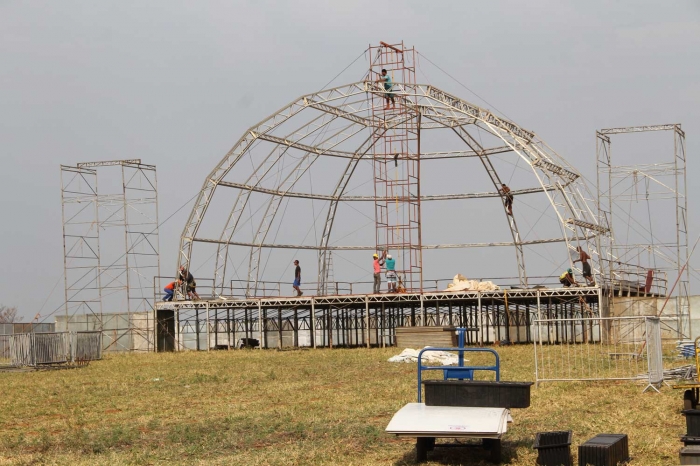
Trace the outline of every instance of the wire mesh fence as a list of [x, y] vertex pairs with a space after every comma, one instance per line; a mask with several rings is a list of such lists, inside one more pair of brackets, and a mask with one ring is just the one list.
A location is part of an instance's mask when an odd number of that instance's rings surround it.
[[75, 363], [101, 359], [102, 355], [102, 332], [51, 332], [49, 333], [33, 333], [17, 334], [0, 336], [0, 351], [4, 351], [0, 356], [7, 354], [5, 359], [0, 358], [0, 364], [7, 366], [21, 367], [26, 366], [34, 367], [44, 365]]
[[599, 317], [568, 319], [543, 319], [534, 321], [534, 344], [536, 383], [559, 381], [639, 380], [647, 380], [650, 386], [655, 386], [663, 382], [663, 350], [662, 339], [664, 319], [653, 317], [640, 316], [638, 317]]

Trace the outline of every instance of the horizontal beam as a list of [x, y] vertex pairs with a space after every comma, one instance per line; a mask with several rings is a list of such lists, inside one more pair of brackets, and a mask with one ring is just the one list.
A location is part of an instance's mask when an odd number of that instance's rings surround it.
[[[331, 195], [315, 194], [274, 190], [246, 184], [231, 182], [221, 181], [217, 184], [221, 186], [262, 193], [274, 196], [299, 198], [328, 201], [353, 202], [379, 202], [392, 201], [407, 202], [416, 198], [398, 197], [354, 196], [347, 196], [335, 197]], [[485, 192], [481, 193], [447, 194], [429, 195], [421, 196], [421, 201], [437, 201], [467, 199], [481, 198], [502, 197], [502, 194], [498, 192]], [[518, 195], [543, 192], [544, 188], [538, 187], [511, 191], [512, 195]], [[555, 189], [549, 185], [545, 188], [549, 191]]]
[[[376, 250], [376, 246], [329, 246], [325, 248], [313, 245], [293, 245], [262, 243], [239, 242], [200, 238], [184, 238], [189, 241], [218, 244], [223, 244], [235, 246], [276, 249], [320, 250], [351, 251], [371, 251]], [[423, 245], [421, 249], [425, 250], [442, 249], [456, 249], [486, 247], [506, 247], [516, 245], [512, 242], [491, 242], [487, 243], [471, 243], [451, 244]], [[525, 241], [518, 243], [525, 246], [550, 243], [565, 242], [567, 238], [552, 238], [548, 239], [544, 239]], [[586, 238], [580, 237], [572, 239], [570, 241], [583, 240]]]
[[94, 162], [83, 162], [76, 165], [79, 168], [99, 167], [104, 166], [111, 166], [127, 164], [141, 164], [141, 159], [129, 159], [125, 160], [100, 161]]
[[672, 130], [676, 128], [677, 126], [680, 127], [680, 124], [665, 124], [663, 125], [635, 126], [631, 127], [626, 127], [603, 129], [599, 130], [598, 133], [607, 135], [612, 134], [634, 133], [636, 132], [659, 131]]

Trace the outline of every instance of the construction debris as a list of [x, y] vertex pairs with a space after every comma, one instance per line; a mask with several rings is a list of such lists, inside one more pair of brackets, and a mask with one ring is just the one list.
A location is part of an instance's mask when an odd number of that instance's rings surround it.
[[[425, 353], [421, 359], [422, 363], [441, 365], [454, 365], [458, 364], [458, 355], [454, 353], [442, 351], [431, 351]], [[418, 355], [421, 350], [417, 349], [406, 348], [399, 354], [388, 359], [388, 362], [413, 363], [416, 363], [418, 359]], [[424, 347], [429, 349], [429, 346]]]
[[445, 291], [496, 291], [501, 289], [491, 281], [486, 281], [470, 280], [458, 273], [453, 279], [453, 283], [450, 283]]

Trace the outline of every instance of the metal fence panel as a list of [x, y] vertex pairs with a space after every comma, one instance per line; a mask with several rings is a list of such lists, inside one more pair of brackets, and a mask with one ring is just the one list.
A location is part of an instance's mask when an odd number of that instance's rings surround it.
[[0, 364], [3, 364], [2, 354], [8, 355], [7, 365], [19, 367], [70, 363], [102, 359], [102, 332], [53, 332], [51, 333], [30, 333], [9, 335], [6, 339], [0, 338]]
[[11, 365], [10, 344], [10, 335], [0, 335], [0, 366], [6, 366]]
[[647, 388], [653, 388], [658, 391], [657, 387], [663, 382], [664, 375], [663, 360], [663, 354], [660, 319], [650, 317], [646, 319], [646, 336], [647, 358], [649, 362], [649, 379]]
[[663, 369], [660, 319], [642, 316], [637, 317], [615, 317], [603, 318], [597, 317], [569, 319], [542, 319], [533, 321], [536, 384], [549, 381], [641, 380], [652, 379], [656, 382], [663, 379]]
[[75, 362], [78, 361], [87, 361], [98, 360], [102, 358], [102, 332], [75, 332], [73, 335], [71, 347], [71, 360]]

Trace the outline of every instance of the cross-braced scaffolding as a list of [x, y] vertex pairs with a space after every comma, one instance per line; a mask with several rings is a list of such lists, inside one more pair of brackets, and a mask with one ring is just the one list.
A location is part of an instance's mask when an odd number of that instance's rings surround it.
[[[680, 124], [657, 125], [603, 129], [596, 132], [597, 175], [599, 216], [607, 218], [614, 234], [615, 240], [610, 250], [608, 273], [612, 300], [619, 296], [626, 296], [629, 290], [642, 294], [674, 297], [675, 310], [666, 310], [665, 314], [675, 314], [678, 320], [678, 337], [689, 336], [689, 268], [685, 266], [688, 260], [688, 241], [685, 136]], [[612, 153], [611, 135], [647, 133], [660, 131], [671, 132], [673, 139], [673, 155], [660, 160], [655, 155], [653, 163], [625, 164], [631, 152], [636, 161], [643, 149], [616, 151], [615, 164]], [[666, 144], [667, 154], [671, 154], [669, 140]]]
[[[135, 336], [148, 341], [147, 348], [153, 349], [153, 340], [148, 323], [143, 325], [144, 315], [148, 321], [152, 316], [154, 290], [153, 277], [159, 275], [158, 216], [156, 166], [143, 164], [140, 159], [79, 163], [74, 167], [61, 165], [64, 254], [65, 306], [66, 327], [76, 324], [92, 326], [89, 330], [103, 330], [105, 349], [115, 351], [133, 350], [144, 345], [134, 345]], [[126, 314], [126, 318], [120, 318], [117, 327], [106, 323], [114, 313]], [[119, 176], [114, 176], [117, 168], [121, 171]], [[98, 190], [98, 176], [101, 172], [100, 186]]]

